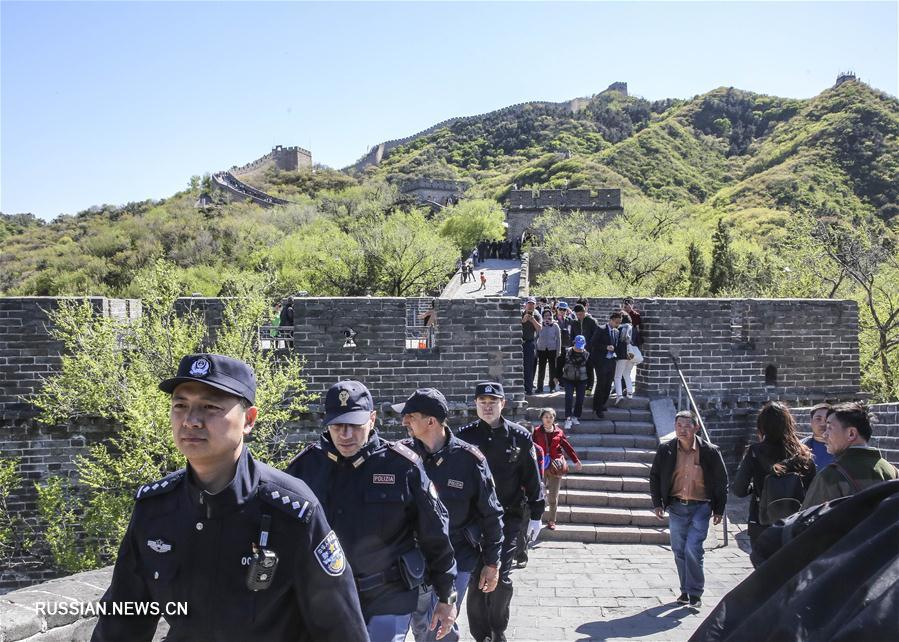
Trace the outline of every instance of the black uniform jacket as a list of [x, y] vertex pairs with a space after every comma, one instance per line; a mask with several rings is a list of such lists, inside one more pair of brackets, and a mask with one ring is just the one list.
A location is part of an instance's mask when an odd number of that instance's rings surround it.
[[[91, 639], [95, 641], [152, 640], [160, 615], [112, 615], [112, 603], [157, 603], [164, 612], [166, 602], [186, 602], [188, 615], [164, 616], [170, 627], [167, 640], [241, 641], [254, 640], [368, 640], [352, 573], [340, 546], [312, 492], [303, 482], [256, 461], [244, 446], [232, 483], [214, 496], [200, 490], [191, 482], [192, 474], [185, 468], [138, 490], [136, 504], [114, 568], [112, 583], [102, 598], [108, 614], [100, 617]], [[276, 553], [279, 559], [271, 585], [261, 591], [251, 591], [246, 584], [253, 543], [259, 544], [263, 514], [271, 516], [266, 548]]]
[[458, 571], [472, 572], [480, 557], [486, 565], [498, 564], [503, 537], [502, 528], [502, 507], [497, 497], [492, 476], [485, 457], [476, 447], [455, 437], [452, 432], [446, 429], [446, 442], [441, 449], [432, 454], [428, 452], [423, 443], [414, 438], [402, 441], [423, 458], [425, 470], [437, 489], [439, 497], [448, 510], [450, 539], [454, 549]]
[[[697, 434], [695, 438], [699, 451], [700, 465], [702, 469], [706, 491], [711, 503], [711, 510], [714, 515], [723, 515], [726, 503], [728, 478], [724, 463], [719, 448], [706, 442]], [[668, 507], [671, 502], [671, 485], [676, 463], [678, 439], [674, 438], [658, 447], [650, 472], [650, 491], [654, 507]]]
[[486, 422], [479, 420], [466, 425], [459, 429], [458, 438], [476, 446], [486, 457], [495, 482], [497, 495], [507, 517], [521, 518], [521, 503], [524, 498], [528, 502], [531, 520], [539, 520], [543, 514], [545, 503], [534, 445], [530, 433], [520, 425], [503, 418], [499, 426], [493, 430]]
[[369, 440], [353, 458], [345, 458], [336, 450], [326, 430], [318, 442], [308, 447], [291, 462], [286, 472], [305, 481], [317, 496], [347, 553], [356, 577], [364, 616], [412, 613], [417, 605], [418, 589], [409, 589], [399, 575], [399, 557], [418, 546], [426, 559], [429, 575], [439, 599], [446, 601], [452, 592], [456, 571], [453, 552], [448, 533], [448, 515], [422, 465], [421, 458], [406, 446], [382, 440], [374, 430]]

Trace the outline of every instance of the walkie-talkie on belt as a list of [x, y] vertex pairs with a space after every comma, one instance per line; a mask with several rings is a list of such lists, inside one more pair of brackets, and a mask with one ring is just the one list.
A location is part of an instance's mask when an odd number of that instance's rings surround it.
[[270, 515], [262, 514], [258, 545], [253, 543], [253, 555], [250, 562], [247, 577], [247, 588], [252, 591], [258, 591], [266, 589], [271, 585], [279, 561], [276, 552], [266, 549], [271, 519]]

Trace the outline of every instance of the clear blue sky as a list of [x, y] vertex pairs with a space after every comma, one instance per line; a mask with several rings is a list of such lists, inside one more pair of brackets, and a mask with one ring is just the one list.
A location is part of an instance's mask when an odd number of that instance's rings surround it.
[[853, 69], [864, 81], [895, 96], [897, 92], [897, 2], [701, 3], [301, 3], [137, 2], [59, 3], [1, 1], [0, 6], [0, 208], [4, 213], [31, 212], [47, 219], [98, 204], [166, 197], [187, 185], [190, 176], [242, 164], [268, 152], [274, 143], [311, 148], [315, 161], [339, 168], [351, 163], [377, 142], [408, 135], [449, 117], [481, 113], [525, 100], [563, 100], [597, 93], [615, 81], [628, 81], [630, 92], [650, 99], [691, 97], [723, 85], [788, 97], [812, 97], [831, 85], [840, 71]]

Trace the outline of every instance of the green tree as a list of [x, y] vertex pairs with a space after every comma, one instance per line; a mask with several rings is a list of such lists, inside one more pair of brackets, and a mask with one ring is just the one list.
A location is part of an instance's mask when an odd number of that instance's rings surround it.
[[481, 239], [499, 239], [504, 238], [505, 234], [504, 222], [505, 216], [501, 207], [495, 200], [475, 199], [465, 200], [443, 211], [439, 228], [439, 233], [451, 241], [460, 252], [469, 253]]
[[704, 293], [707, 273], [705, 261], [701, 249], [697, 246], [695, 242], [691, 242], [688, 248], [687, 258], [688, 262], [688, 273], [689, 287], [688, 294], [692, 297], [700, 297]]
[[713, 294], [717, 294], [729, 289], [736, 285], [736, 278], [737, 272], [735, 255], [731, 246], [731, 235], [723, 220], [719, 218], [716, 230], [712, 238], [713, 242], [712, 261], [709, 277], [709, 291]]
[[[305, 386], [301, 376], [301, 360], [293, 356], [275, 360], [274, 354], [258, 350], [257, 327], [266, 323], [270, 305], [258, 283], [243, 282], [242, 296], [227, 301], [221, 327], [210, 337], [202, 319], [194, 314], [175, 314], [174, 303], [181, 290], [175, 267], [161, 260], [140, 278], [139, 288], [143, 294], [143, 316], [130, 322], [95, 314], [87, 302], [64, 302], [51, 316], [51, 333], [65, 346], [60, 371], [49, 378], [33, 402], [41, 410], [41, 420], [51, 426], [83, 416], [103, 417], [118, 427], [111, 439], [98, 443], [76, 461], [77, 482], [56, 478], [38, 488], [39, 508], [46, 526], [45, 535], [58, 567], [69, 571], [96, 567], [112, 557], [126, 527], [135, 488], [183, 465], [183, 458], [173, 444], [170, 432], [168, 396], [158, 390], [158, 382], [174, 373], [182, 356], [209, 347], [210, 351], [228, 354], [247, 361], [257, 373], [257, 403], [261, 413], [249, 445], [255, 456], [272, 464], [281, 464], [288, 455], [284, 432], [286, 422], [303, 408]], [[78, 540], [78, 526], [83, 529], [84, 539]]]

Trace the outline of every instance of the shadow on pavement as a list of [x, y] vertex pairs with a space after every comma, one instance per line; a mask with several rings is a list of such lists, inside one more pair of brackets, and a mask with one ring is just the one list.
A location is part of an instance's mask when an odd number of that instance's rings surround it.
[[651, 635], [677, 628], [681, 626], [681, 620], [687, 617], [703, 617], [703, 613], [695, 611], [672, 602], [624, 617], [603, 621], [590, 622], [577, 627], [576, 632], [587, 636], [581, 640], [605, 640], [611, 638], [631, 638]]

